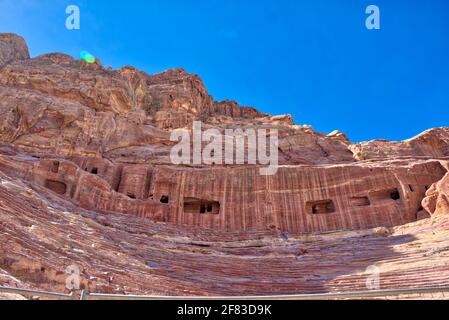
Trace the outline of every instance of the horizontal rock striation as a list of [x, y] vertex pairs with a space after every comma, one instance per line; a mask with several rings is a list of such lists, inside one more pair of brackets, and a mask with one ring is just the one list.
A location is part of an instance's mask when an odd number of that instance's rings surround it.
[[375, 229], [314, 235], [297, 236], [273, 230], [261, 231], [227, 232], [161, 223], [126, 215], [111, 213], [107, 216], [81, 209], [44, 188], [35, 185], [31, 188], [19, 180], [12, 180], [0, 173], [0, 242], [0, 282], [5, 285], [65, 292], [66, 268], [72, 264], [80, 268], [81, 287], [94, 292], [125, 294], [170, 295], [216, 295], [262, 295], [314, 293], [352, 291], [363, 291], [371, 274], [366, 268], [375, 265], [380, 269], [380, 289], [415, 288], [447, 285], [449, 258], [448, 238], [449, 222], [447, 215], [435, 215], [431, 222], [424, 220], [380, 232]]
[[[13, 176], [17, 176], [47, 188], [86, 209], [104, 212], [118, 212], [159, 221], [228, 231], [237, 230], [262, 230], [273, 229], [297, 233], [310, 233], [369, 228], [381, 226], [392, 227], [415, 221], [424, 215], [421, 203], [426, 194], [430, 195], [436, 187], [434, 183], [440, 181], [448, 171], [438, 160], [423, 160], [410, 164], [391, 162], [387, 164], [383, 163], [347, 164], [327, 166], [281, 166], [275, 176], [261, 176], [255, 167], [234, 168], [184, 169], [167, 166], [151, 166], [139, 164], [116, 164], [96, 158], [75, 158], [71, 161], [65, 160], [28, 158], [22, 154], [6, 156], [0, 156], [0, 170]], [[192, 199], [197, 199], [196, 208], [192, 208]], [[207, 206], [215, 202], [216, 210]]]
[[[58, 52], [30, 59], [24, 39], [12, 34], [0, 34], [0, 242], [0, 283], [64, 291], [66, 265], [76, 264], [82, 267], [83, 287], [102, 292], [189, 295], [289, 294], [364, 289], [366, 267], [377, 262], [381, 265], [385, 288], [442, 284], [447, 278], [447, 232], [449, 208], [449, 128], [434, 128], [403, 142], [377, 141], [353, 143], [339, 130], [326, 135], [315, 131], [312, 127], [295, 125], [290, 115], [272, 116], [233, 101], [214, 101], [199, 77], [179, 68], [151, 76], [130, 66], [115, 70], [103, 67], [100, 61], [90, 64]], [[192, 136], [193, 121], [202, 121], [204, 130], [213, 128], [224, 135], [227, 129], [264, 129], [268, 139], [275, 128], [278, 133], [279, 168], [274, 176], [260, 176], [261, 165], [202, 164], [173, 165], [169, 154], [176, 142], [169, 140], [173, 131], [180, 128]]]

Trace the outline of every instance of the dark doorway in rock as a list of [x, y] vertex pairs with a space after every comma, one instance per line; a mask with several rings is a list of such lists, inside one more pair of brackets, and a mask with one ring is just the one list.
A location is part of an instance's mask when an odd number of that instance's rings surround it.
[[160, 202], [166, 204], [170, 203], [169, 202], [169, 197], [165, 195], [161, 197]]
[[368, 206], [371, 204], [369, 198], [366, 196], [361, 196], [357, 197], [351, 197], [350, 199], [350, 203], [352, 206], [359, 207]]
[[97, 175], [98, 173], [98, 168], [94, 167], [93, 169], [92, 167], [91, 173]]
[[333, 213], [337, 210], [335, 210], [335, 206], [332, 200], [321, 200], [319, 201], [310, 201], [306, 203], [306, 209], [309, 214], [328, 214]]
[[46, 180], [44, 186], [52, 191], [61, 195], [65, 195], [67, 190], [67, 187], [65, 183], [57, 181], [51, 180]]
[[119, 166], [115, 173], [114, 179], [112, 183], [113, 189], [114, 191], [119, 192], [120, 188], [120, 186], [122, 178], [122, 174], [123, 168], [120, 166]]
[[220, 203], [216, 201], [205, 200], [196, 198], [184, 198], [184, 212], [186, 213], [206, 215], [207, 214], [219, 214], [220, 212]]
[[396, 188], [391, 188], [393, 189], [378, 190], [370, 192], [369, 196], [372, 203], [373, 202], [389, 201], [393, 200], [397, 201], [401, 199], [400, 191]]
[[59, 171], [60, 163], [59, 161], [53, 161], [51, 169], [51, 172], [56, 173], [60, 172]]
[[391, 200], [392, 199], [396, 201], [401, 199], [400, 194], [398, 190], [396, 189], [394, 190], [390, 193]]

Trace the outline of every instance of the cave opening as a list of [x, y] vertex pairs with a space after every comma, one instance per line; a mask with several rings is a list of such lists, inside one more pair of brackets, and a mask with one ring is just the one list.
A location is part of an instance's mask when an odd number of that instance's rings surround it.
[[168, 204], [169, 202], [169, 197], [165, 195], [163, 195], [160, 200], [161, 203]]
[[184, 198], [184, 212], [186, 213], [206, 215], [207, 214], [212, 214], [212, 215], [221, 213], [220, 212], [220, 203], [217, 201], [213, 201], [195, 198]]
[[94, 167], [93, 169], [92, 167], [91, 173], [97, 175], [98, 173], [98, 168]]
[[368, 206], [371, 204], [369, 198], [366, 196], [362, 196], [358, 197], [351, 197], [350, 200], [351, 205], [354, 206], [359, 207]]
[[56, 173], [60, 172], [59, 171], [60, 163], [59, 161], [53, 161], [51, 169], [51, 172]]
[[394, 190], [390, 193], [390, 195], [391, 199], [396, 201], [399, 200], [400, 200], [401, 196], [400, 198], [400, 194], [398, 190], [396, 189]]
[[333, 213], [336, 211], [335, 206], [333, 201], [329, 199], [329, 200], [312, 201], [308, 201], [306, 204], [306, 209], [308, 213], [313, 214], [328, 214]]
[[401, 199], [400, 191], [396, 188], [391, 188], [393, 189], [387, 189], [374, 191], [370, 192], [369, 196], [371, 201], [378, 202], [392, 200], [397, 201]]
[[114, 179], [112, 183], [112, 187], [114, 191], [119, 192], [120, 188], [121, 181], [122, 179], [122, 175], [123, 167], [121, 166], [119, 166], [116, 170], [114, 177]]
[[56, 193], [61, 195], [65, 195], [67, 190], [67, 186], [65, 183], [57, 181], [51, 180], [46, 180], [44, 185], [46, 188], [51, 190]]

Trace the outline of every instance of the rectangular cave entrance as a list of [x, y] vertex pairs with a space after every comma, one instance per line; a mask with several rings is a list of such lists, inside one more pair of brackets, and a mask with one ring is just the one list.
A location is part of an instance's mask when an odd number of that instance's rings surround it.
[[193, 198], [184, 198], [184, 212], [186, 213], [201, 214], [219, 214], [220, 212], [220, 203], [216, 201], [202, 200], [203, 199]]
[[368, 206], [371, 204], [369, 198], [366, 196], [360, 196], [358, 197], [352, 197], [349, 199], [352, 206], [359, 207]]
[[312, 201], [308, 201], [306, 204], [306, 209], [309, 214], [328, 214], [336, 212], [335, 206], [333, 201], [329, 199], [328, 200]]
[[46, 180], [44, 186], [48, 189], [52, 190], [52, 191], [61, 195], [65, 195], [67, 190], [67, 187], [65, 183], [57, 181], [51, 180]]
[[387, 189], [383, 190], [370, 192], [369, 196], [372, 202], [373, 201], [383, 201], [392, 200], [397, 201], [401, 199], [400, 191], [396, 188], [390, 188], [392, 189]]
[[57, 173], [59, 172], [60, 162], [58, 161], [53, 161], [51, 168], [51, 172], [53, 173]]

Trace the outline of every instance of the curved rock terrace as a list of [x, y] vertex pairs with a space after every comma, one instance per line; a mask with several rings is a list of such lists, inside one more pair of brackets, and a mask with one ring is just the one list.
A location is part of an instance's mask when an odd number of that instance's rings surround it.
[[[24, 39], [14, 34], [0, 34], [0, 285], [60, 292], [66, 292], [67, 267], [73, 265], [80, 267], [82, 289], [103, 293], [185, 296], [269, 295], [304, 294], [366, 290], [367, 268], [374, 265], [379, 268], [380, 289], [416, 288], [449, 285], [449, 128], [434, 128], [406, 141], [396, 142], [381, 140], [353, 144], [340, 130], [325, 135], [308, 126], [295, 125], [290, 115], [272, 116], [230, 101], [217, 102], [208, 93], [200, 78], [179, 68], [151, 76], [130, 66], [115, 70], [104, 68], [99, 60], [92, 64], [56, 52], [31, 59]], [[193, 121], [202, 121], [205, 127], [221, 130], [238, 127], [278, 129], [279, 169], [274, 176], [261, 176], [257, 165], [172, 165], [170, 132], [179, 128], [190, 132]]]

